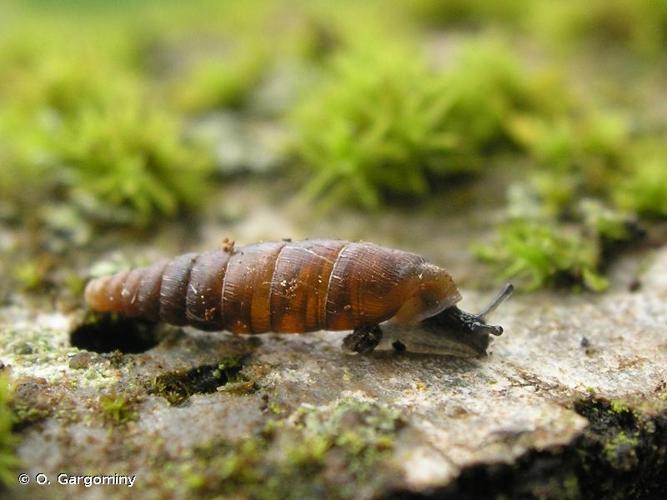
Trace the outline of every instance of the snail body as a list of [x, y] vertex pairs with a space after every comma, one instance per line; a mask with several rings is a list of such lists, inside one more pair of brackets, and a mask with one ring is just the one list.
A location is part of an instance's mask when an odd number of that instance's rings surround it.
[[[86, 287], [85, 300], [93, 310], [170, 323], [179, 326], [190, 325], [203, 330], [227, 330], [237, 334], [282, 333], [301, 333], [319, 330], [354, 330], [343, 343], [348, 349], [360, 352], [372, 351], [382, 339], [380, 325], [388, 325], [394, 331], [431, 323], [445, 311], [450, 316], [461, 296], [450, 274], [417, 255], [364, 242], [350, 242], [338, 240], [265, 242], [236, 248], [228, 243], [221, 249], [198, 254], [192, 253], [157, 262], [150, 266], [92, 280]], [[477, 316], [477, 324], [467, 328], [499, 335], [500, 328], [486, 325], [483, 318]], [[435, 329], [447, 330], [446, 325]]]

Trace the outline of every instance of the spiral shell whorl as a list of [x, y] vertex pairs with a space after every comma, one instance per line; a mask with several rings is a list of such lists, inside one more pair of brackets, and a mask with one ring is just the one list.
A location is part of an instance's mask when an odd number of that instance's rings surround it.
[[[378, 324], [398, 315], [407, 320], [425, 311], [428, 302], [433, 305], [433, 297], [444, 304], [453, 304], [461, 297], [447, 272], [433, 265], [438, 277], [424, 281], [424, 259], [416, 255], [367, 243], [353, 243], [337, 240], [307, 240], [298, 242], [270, 242], [197, 254], [185, 254], [168, 261], [160, 261], [150, 266], [92, 280], [85, 289], [85, 299], [92, 309], [102, 312], [116, 312], [129, 316], [163, 321], [176, 325], [191, 325], [204, 330], [227, 330], [237, 333], [261, 333], [269, 331], [288, 333], [298, 333], [322, 329], [345, 330]], [[429, 283], [438, 285], [425, 296]]]

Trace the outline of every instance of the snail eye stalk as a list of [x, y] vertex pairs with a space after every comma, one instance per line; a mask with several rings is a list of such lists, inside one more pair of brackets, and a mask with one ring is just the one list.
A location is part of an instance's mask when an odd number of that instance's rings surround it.
[[[489, 304], [484, 310], [477, 314], [477, 318], [478, 318], [480, 322], [485, 323], [489, 315], [493, 313], [497, 308], [500, 305], [508, 299], [512, 294], [514, 290], [514, 286], [510, 283], [506, 283], [503, 287], [499, 293]], [[501, 327], [500, 333], [494, 333], [494, 335], [498, 335], [503, 332]]]

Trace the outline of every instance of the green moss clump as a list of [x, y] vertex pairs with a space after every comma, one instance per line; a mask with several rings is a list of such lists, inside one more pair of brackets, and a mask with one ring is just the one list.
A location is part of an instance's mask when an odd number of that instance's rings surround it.
[[477, 255], [484, 260], [497, 266], [503, 279], [518, 278], [525, 281], [525, 286], [530, 289], [551, 285], [582, 285], [591, 290], [598, 291], [606, 288], [608, 283], [598, 272], [599, 251], [595, 240], [587, 239], [575, 230], [541, 221], [516, 220], [502, 225], [499, 231], [499, 241], [492, 246], [475, 248]]
[[[0, 188], [4, 194], [15, 200], [25, 208], [31, 209], [29, 198], [38, 194], [43, 198], [63, 197], [93, 219], [110, 223], [143, 226], [162, 217], [172, 217], [186, 209], [196, 206], [207, 187], [206, 178], [210, 168], [207, 156], [200, 150], [185, 143], [181, 137], [181, 124], [178, 119], [150, 105], [144, 106], [139, 97], [113, 103], [103, 109], [87, 108], [63, 120], [53, 116], [55, 121], [44, 123], [27, 116], [15, 133], [42, 133], [33, 141], [26, 137], [10, 147], [7, 169], [0, 180]], [[23, 182], [28, 183], [25, 190], [16, 188]]]
[[583, 438], [590, 449], [589, 461], [597, 464], [597, 473], [607, 468], [618, 474], [633, 473], [641, 466], [641, 456], [646, 457], [646, 448], [651, 448], [659, 454], [663, 454], [662, 460], [664, 461], [664, 450], [660, 453], [657, 446], [648, 443], [656, 432], [655, 426], [664, 424], [664, 420], [660, 419], [656, 422], [652, 423], [638, 411], [633, 411], [626, 402], [615, 400], [609, 401], [602, 399], [584, 399], [575, 403], [575, 409], [589, 419], [590, 425]]
[[607, 244], [627, 241], [635, 236], [634, 233], [639, 231], [636, 227], [636, 220], [625, 212], [613, 209], [593, 199], [583, 199], [578, 206], [584, 226], [590, 231], [591, 235], [597, 237], [603, 244]]
[[177, 108], [189, 113], [196, 113], [218, 109], [227, 108], [238, 109], [245, 105], [252, 91], [257, 87], [265, 73], [269, 62], [265, 52], [259, 48], [255, 50], [245, 47], [240, 54], [213, 60], [205, 60], [197, 63], [191, 71], [184, 78], [179, 80], [177, 85], [172, 92], [172, 100]]
[[[581, 119], [567, 110], [564, 114], [557, 113], [552, 118], [520, 116], [512, 122], [512, 131], [517, 140], [538, 165], [527, 173], [524, 180], [513, 185], [509, 192], [509, 220], [501, 225], [498, 238], [503, 252], [499, 254], [492, 248], [477, 248], [478, 255], [487, 261], [495, 263], [504, 278], [515, 275], [526, 278], [530, 288], [559, 285], [583, 285], [590, 290], [599, 291], [606, 289], [607, 281], [599, 273], [613, 256], [630, 243], [641, 240], [643, 233], [637, 214], [641, 213], [632, 202], [640, 184], [647, 190], [660, 191], [661, 186], [647, 182], [633, 184], [629, 179], [635, 179], [637, 175], [630, 162], [638, 146], [631, 141], [626, 120], [616, 115], [584, 113]], [[653, 198], [647, 194], [642, 198], [645, 204], [659, 207], [659, 194]]]
[[[94, 54], [83, 46], [76, 47], [54, 40], [61, 34], [57, 28], [36, 35], [31, 29], [15, 34], [16, 40], [4, 41], [5, 45], [0, 45], [0, 51], [4, 51], [5, 60], [0, 62], [4, 68], [13, 77], [0, 83], [0, 101], [19, 101], [24, 108], [35, 111], [41, 110], [49, 110], [59, 115], [70, 115], [88, 107], [102, 106], [107, 100], [109, 95], [124, 91], [132, 84], [132, 78], [126, 69], [119, 65], [105, 53]], [[48, 47], [44, 52], [28, 40], [24, 41], [20, 37], [36, 36], [39, 41]], [[68, 51], [76, 54], [77, 57], [65, 57]], [[110, 79], [110, 74], [116, 72], [116, 78]]]
[[99, 222], [137, 226], [145, 226], [158, 220], [175, 216], [197, 206], [205, 193], [212, 164], [205, 147], [184, 140], [184, 120], [159, 101], [156, 84], [137, 71], [109, 40], [72, 27], [67, 23], [42, 26], [40, 16], [36, 35], [46, 48], [37, 55], [30, 41], [20, 43], [33, 29], [18, 30], [0, 41], [0, 67], [11, 75], [0, 83], [0, 195], [14, 206], [20, 216], [44, 222], [55, 203], [76, 207], [78, 214]]
[[195, 206], [206, 191], [207, 157], [185, 144], [180, 137], [181, 125], [178, 119], [154, 108], [145, 109], [136, 102], [125, 106], [120, 103], [101, 112], [89, 111], [82, 114], [68, 126], [55, 149], [59, 160], [70, 170], [73, 181], [72, 197], [84, 201], [90, 201], [99, 217], [108, 210], [122, 220], [123, 212], [127, 222], [134, 225], [145, 225], [161, 217], [172, 217], [187, 208]]
[[37, 422], [39, 422], [51, 416], [52, 411], [50, 409], [26, 406], [22, 404], [13, 404], [14, 422], [14, 428], [21, 429]]
[[636, 465], [637, 458], [634, 450], [639, 445], [639, 439], [635, 436], [629, 436], [622, 432], [620, 432], [605, 443], [604, 451], [606, 460], [616, 469], [622, 470], [631, 468]]
[[440, 26], [484, 26], [494, 22], [508, 26], [519, 25], [531, 9], [531, 2], [516, 0], [450, 0], [446, 1], [434, 0], [413, 0], [409, 2], [404, 2], [411, 13], [415, 15], [417, 19], [429, 25]]
[[[401, 420], [397, 411], [370, 403], [349, 399], [338, 402], [329, 416], [302, 409], [301, 421], [303, 438], [298, 446], [289, 451], [287, 457], [291, 456], [296, 464], [321, 464], [326, 455], [337, 450], [344, 454], [349, 474], [356, 484], [373, 485], [374, 479], [372, 472], [375, 465], [382, 461], [393, 448], [396, 432], [401, 428]], [[343, 487], [344, 495], [352, 497], [355, 493], [356, 487], [351, 487], [346, 491]]]
[[368, 207], [376, 207], [391, 196], [425, 196], [436, 179], [449, 179], [481, 170], [481, 159], [509, 147], [512, 142], [508, 128], [513, 114], [529, 112], [540, 105], [508, 50], [493, 43], [471, 44], [462, 49], [452, 68], [444, 74], [430, 69], [421, 58], [417, 49], [403, 46], [369, 46], [344, 52], [334, 59], [322, 85], [305, 98], [291, 116], [295, 127], [295, 148], [302, 161], [313, 173], [313, 178], [306, 188], [306, 194], [310, 197], [326, 194], [329, 200], [346, 200]]
[[14, 276], [19, 285], [23, 290], [32, 291], [42, 288], [44, 286], [48, 269], [44, 262], [34, 260], [30, 260], [22, 263], [17, 266], [14, 272]]
[[16, 480], [15, 473], [19, 463], [16, 453], [17, 438], [12, 431], [14, 420], [12, 411], [9, 409], [10, 395], [10, 386], [6, 375], [0, 375], [0, 487], [3, 485], [7, 486], [14, 485]]
[[565, 0], [557, 2], [539, 2], [531, 23], [532, 30], [541, 37], [545, 36], [565, 47], [579, 47], [586, 45], [607, 50], [611, 47], [625, 49], [644, 56], [657, 56], [661, 54], [667, 40], [667, 5], [664, 1], [636, 0], [591, 0], [583, 4], [574, 0]]
[[[552, 117], [520, 116], [512, 122], [512, 134], [535, 161], [539, 169], [531, 175], [531, 182], [547, 207], [556, 211], [562, 210], [582, 196], [605, 195], [621, 170], [629, 144], [628, 122], [622, 116], [589, 112], [571, 112], [566, 109]], [[568, 106], [575, 106], [574, 102]]]
[[378, 475], [376, 466], [388, 456], [393, 447], [394, 437], [400, 426], [400, 419], [396, 411], [375, 404], [347, 399], [321, 410], [303, 406], [287, 418], [272, 422], [262, 434], [244, 440], [235, 446], [225, 443], [217, 443], [197, 449], [194, 456], [186, 465], [189, 488], [199, 494], [226, 495], [264, 499], [275, 498], [313, 498], [330, 488], [335, 488], [340, 498], [358, 498], [361, 493], [375, 492], [387, 479]]
[[522, 66], [510, 47], [491, 38], [474, 40], [463, 45], [453, 60], [452, 66], [444, 73], [440, 92], [444, 94], [448, 110], [442, 125], [457, 135], [458, 143], [463, 147], [466, 154], [479, 157], [503, 151], [515, 143], [510, 128], [516, 116], [550, 114], [561, 105], [553, 100], [564, 99], [548, 77], [539, 73], [531, 74], [527, 67]]
[[137, 413], [134, 408], [136, 400], [124, 394], [115, 393], [106, 394], [100, 397], [99, 404], [103, 415], [106, 420], [116, 425], [121, 425], [137, 419]]
[[639, 148], [638, 154], [634, 155], [627, 169], [627, 176], [613, 188], [613, 196], [619, 206], [648, 218], [667, 218], [667, 148], [654, 148], [648, 151], [644, 148]]
[[612, 400], [609, 402], [610, 410], [615, 413], [622, 414], [627, 413], [631, 411], [627, 404], [625, 402], [617, 400]]
[[[314, 197], [327, 193], [332, 201], [352, 201], [368, 207], [379, 206], [384, 194], [422, 194], [428, 189], [424, 171], [433, 163], [442, 164], [455, 147], [455, 139], [439, 129], [443, 104], [438, 102], [437, 77], [416, 57], [397, 51], [358, 52], [341, 55], [334, 61], [329, 80], [302, 102], [293, 113], [297, 136], [297, 152], [314, 176], [306, 188], [307, 196]], [[460, 168], [450, 164], [449, 169], [456, 171]]]

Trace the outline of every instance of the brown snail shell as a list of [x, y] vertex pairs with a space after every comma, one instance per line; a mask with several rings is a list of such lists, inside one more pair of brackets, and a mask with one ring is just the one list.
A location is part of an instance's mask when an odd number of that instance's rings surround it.
[[168, 261], [160, 261], [150, 266], [93, 280], [86, 287], [85, 300], [93, 310], [168, 322], [175, 325], [189, 325], [206, 330], [228, 330], [235, 333], [262, 333], [266, 332], [299, 333], [320, 330], [354, 330], [379, 324], [389, 320], [401, 324], [416, 323], [451, 307], [460, 300], [461, 296], [450, 274], [415, 254], [386, 248], [371, 243], [334, 240], [307, 240], [258, 243], [238, 248], [228, 245], [223, 249], [200, 253], [185, 254]]

